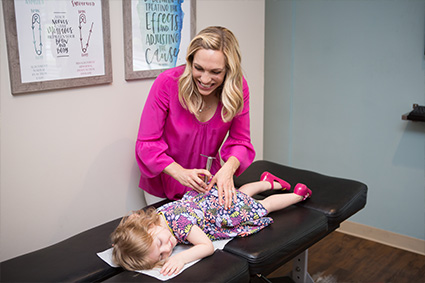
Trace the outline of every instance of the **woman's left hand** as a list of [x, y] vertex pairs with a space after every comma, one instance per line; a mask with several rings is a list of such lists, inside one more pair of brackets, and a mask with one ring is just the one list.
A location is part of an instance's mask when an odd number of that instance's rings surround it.
[[233, 176], [236, 171], [239, 167], [240, 164], [238, 159], [232, 156], [228, 160], [222, 167], [213, 177], [208, 185], [207, 190], [211, 189], [214, 184], [218, 185], [217, 186], [219, 202], [220, 205], [224, 205], [226, 209], [230, 208], [231, 204], [232, 204], [232, 200], [236, 202], [236, 190], [234, 184]]

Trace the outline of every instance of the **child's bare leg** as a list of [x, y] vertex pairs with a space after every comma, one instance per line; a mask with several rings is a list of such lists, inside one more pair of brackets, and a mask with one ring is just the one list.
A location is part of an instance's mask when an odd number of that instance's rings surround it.
[[241, 192], [251, 197], [259, 193], [272, 189], [280, 189], [289, 190], [291, 186], [290, 185], [290, 184], [283, 180], [266, 171], [264, 172], [263, 172], [260, 178], [260, 181], [249, 183], [242, 186], [239, 190]]
[[[254, 182], [243, 185], [239, 190], [240, 191], [251, 197], [257, 194], [271, 189], [271, 185], [270, 182], [266, 181], [256, 181], [258, 182]], [[274, 184], [274, 188], [276, 189], [280, 189], [283, 187], [277, 182], [273, 182]]]
[[298, 195], [293, 193], [286, 193], [284, 194], [275, 194], [268, 197], [263, 200], [258, 201], [267, 209], [267, 211], [270, 213], [274, 211], [280, 210], [297, 203], [303, 200], [303, 196]]

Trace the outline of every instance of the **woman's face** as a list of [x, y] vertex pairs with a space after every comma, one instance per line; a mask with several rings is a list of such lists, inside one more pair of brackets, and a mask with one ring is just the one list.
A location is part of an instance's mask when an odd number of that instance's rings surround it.
[[225, 59], [223, 52], [215, 50], [207, 49], [199, 49], [195, 54], [193, 59], [192, 70], [192, 76], [200, 94], [207, 96], [216, 91], [218, 87], [222, 85], [226, 74]]

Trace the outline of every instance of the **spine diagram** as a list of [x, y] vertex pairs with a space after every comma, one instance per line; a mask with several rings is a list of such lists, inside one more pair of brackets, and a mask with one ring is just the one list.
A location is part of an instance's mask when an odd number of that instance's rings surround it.
[[87, 21], [85, 13], [80, 13], [79, 18], [79, 23], [80, 39], [81, 49], [83, 53], [86, 53], [89, 46], [90, 39], [92, 32], [94, 23], [92, 21], [90, 29], [88, 33], [87, 39], [85, 45], [83, 42], [83, 31], [82, 33], [83, 26], [87, 24]]
[[[42, 32], [40, 16], [38, 13], [34, 13], [32, 16], [32, 25], [33, 43], [35, 51], [35, 52], [37, 55], [41, 55], [42, 53], [42, 45], [43, 47], [42, 40]], [[36, 35], [38, 32], [38, 39], [39, 43], [37, 45], [37, 39], [36, 41], [37, 36]], [[36, 27], [38, 24], [38, 30]]]

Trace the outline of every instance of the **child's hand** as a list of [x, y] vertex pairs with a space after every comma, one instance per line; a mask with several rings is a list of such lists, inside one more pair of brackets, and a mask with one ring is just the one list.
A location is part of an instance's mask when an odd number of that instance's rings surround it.
[[160, 272], [163, 275], [169, 276], [174, 274], [178, 274], [182, 269], [184, 266], [185, 265], [183, 261], [181, 260], [176, 256], [173, 256], [168, 259], [168, 260], [163, 266]]
[[211, 255], [214, 253], [214, 247], [211, 241], [208, 237], [197, 225], [193, 225], [186, 239], [194, 246], [170, 257], [165, 263], [162, 268], [160, 272], [163, 275], [168, 275], [178, 274], [183, 268], [185, 264], [198, 260]]

